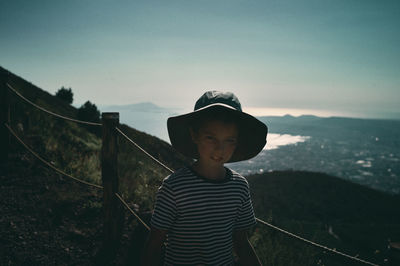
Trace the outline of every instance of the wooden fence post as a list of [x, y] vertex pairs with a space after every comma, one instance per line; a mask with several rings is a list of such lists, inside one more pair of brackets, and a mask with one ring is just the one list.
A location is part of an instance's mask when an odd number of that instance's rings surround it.
[[102, 113], [102, 145], [101, 162], [102, 172], [103, 194], [104, 226], [104, 241], [103, 245], [102, 256], [106, 261], [114, 258], [116, 252], [119, 246], [121, 237], [124, 218], [123, 208], [115, 194], [119, 192], [118, 167], [118, 151], [117, 132], [115, 128], [119, 125], [119, 113]]
[[9, 149], [9, 132], [4, 123], [8, 123], [9, 115], [8, 89], [6, 83], [8, 80], [8, 73], [2, 72], [0, 74], [0, 94], [1, 92], [0, 103], [1, 108], [0, 115], [0, 147], [1, 145], [0, 152], [0, 163], [6, 167], [7, 165]]

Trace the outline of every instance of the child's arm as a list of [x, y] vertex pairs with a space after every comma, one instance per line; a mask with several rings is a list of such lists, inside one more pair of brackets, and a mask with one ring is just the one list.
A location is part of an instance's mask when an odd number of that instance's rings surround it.
[[164, 243], [166, 238], [167, 232], [166, 230], [160, 230], [153, 227], [152, 227], [148, 238], [145, 245], [144, 250], [141, 261], [141, 265], [144, 266], [160, 265], [161, 259], [162, 247]]
[[238, 254], [239, 260], [241, 265], [261, 265], [261, 264], [254, 250], [254, 249], [248, 240], [247, 231], [248, 230], [235, 230], [233, 236], [234, 246], [237, 256]]

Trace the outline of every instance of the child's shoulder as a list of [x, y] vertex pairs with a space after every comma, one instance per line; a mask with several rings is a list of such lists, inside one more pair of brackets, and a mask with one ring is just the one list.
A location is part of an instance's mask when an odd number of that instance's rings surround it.
[[248, 185], [248, 183], [247, 179], [237, 172], [229, 168], [225, 168], [230, 172], [231, 178], [231, 179], [237, 182], [242, 183], [246, 183], [244, 184]]
[[164, 183], [168, 183], [172, 184], [182, 179], [182, 177], [189, 177], [193, 175], [189, 167], [185, 166], [177, 170], [171, 174], [166, 177], [163, 181]]
[[[164, 177], [163, 183], [167, 185], [172, 187], [179, 186], [182, 184], [190, 184], [194, 182], [199, 182], [199, 179], [193, 171], [190, 166], [186, 166], [177, 170], [173, 173], [165, 178]], [[226, 167], [227, 172], [227, 176], [229, 176], [229, 181], [227, 184], [244, 186], [249, 187], [247, 179], [237, 172], [231, 169]]]

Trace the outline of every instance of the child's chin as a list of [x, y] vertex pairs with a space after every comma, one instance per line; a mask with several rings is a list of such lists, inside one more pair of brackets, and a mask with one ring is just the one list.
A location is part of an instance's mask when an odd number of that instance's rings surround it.
[[220, 160], [222, 161], [213, 161], [210, 165], [210, 166], [219, 167], [223, 167], [226, 162], [225, 160]]

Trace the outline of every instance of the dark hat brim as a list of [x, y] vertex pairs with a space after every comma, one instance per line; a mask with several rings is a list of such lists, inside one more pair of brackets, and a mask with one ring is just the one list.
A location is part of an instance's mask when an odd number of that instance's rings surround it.
[[265, 147], [268, 130], [267, 126], [256, 118], [249, 114], [235, 109], [228, 105], [216, 103], [186, 114], [168, 118], [167, 125], [169, 137], [172, 145], [176, 150], [191, 158], [198, 159], [197, 147], [192, 140], [190, 132], [190, 128], [193, 124], [194, 121], [207, 112], [226, 112], [227, 114], [232, 116], [237, 123], [239, 134], [238, 144], [233, 155], [228, 162], [236, 162], [246, 160], [254, 157]]

